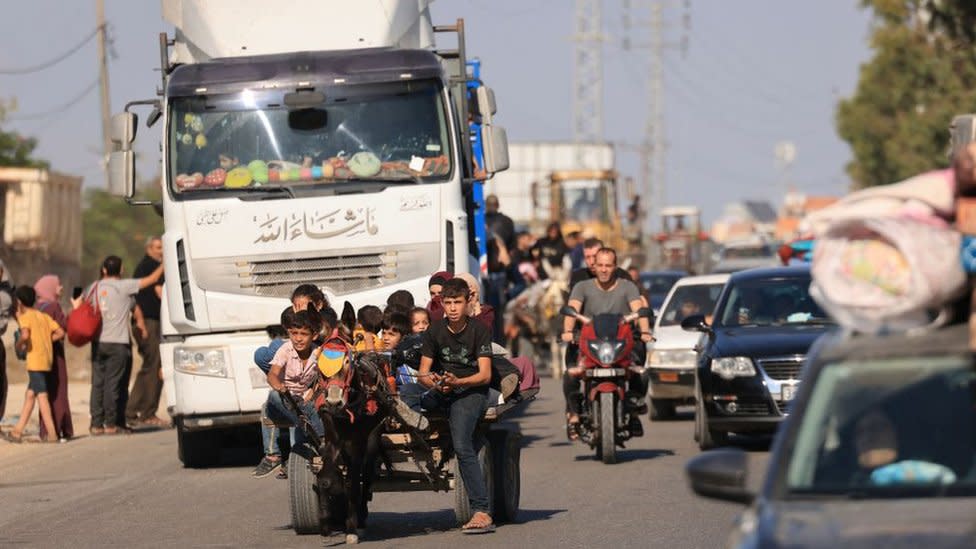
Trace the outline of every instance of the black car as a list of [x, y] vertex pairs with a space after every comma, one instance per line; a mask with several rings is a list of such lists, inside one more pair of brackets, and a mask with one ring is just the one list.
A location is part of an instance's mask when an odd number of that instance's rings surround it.
[[653, 311], [657, 314], [667, 295], [676, 282], [689, 274], [684, 271], [653, 271], [640, 273], [640, 284], [649, 297], [650, 304]]
[[736, 522], [727, 546], [739, 548], [811, 547], [905, 547], [930, 549], [976, 547], [976, 369], [968, 346], [969, 328], [963, 324], [924, 333], [881, 336], [829, 335], [815, 344], [804, 370], [804, 382], [795, 401], [794, 410], [774, 440], [763, 486], [756, 494], [747, 488], [747, 454], [743, 449], [729, 448], [705, 452], [690, 461], [685, 469], [696, 494], [751, 504]]
[[682, 323], [683, 329], [704, 331], [696, 369], [696, 395], [695, 438], [702, 450], [726, 444], [729, 433], [772, 433], [787, 413], [800, 381], [800, 370], [810, 345], [833, 325], [809, 294], [810, 276], [808, 267], [782, 267], [743, 271], [731, 275], [718, 300], [711, 325], [700, 315], [688, 317]]

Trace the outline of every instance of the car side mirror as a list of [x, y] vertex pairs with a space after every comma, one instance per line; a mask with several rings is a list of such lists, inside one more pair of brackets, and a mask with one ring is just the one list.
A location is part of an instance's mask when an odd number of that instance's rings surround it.
[[736, 448], [727, 448], [705, 452], [688, 461], [685, 467], [685, 471], [693, 490], [697, 495], [710, 498], [747, 504], [751, 503], [755, 495], [747, 489], [746, 484], [748, 472], [748, 454], [743, 450]]
[[706, 321], [704, 315], [691, 315], [682, 320], [681, 325], [682, 329], [686, 331], [696, 331], [706, 333], [711, 333], [712, 330]]

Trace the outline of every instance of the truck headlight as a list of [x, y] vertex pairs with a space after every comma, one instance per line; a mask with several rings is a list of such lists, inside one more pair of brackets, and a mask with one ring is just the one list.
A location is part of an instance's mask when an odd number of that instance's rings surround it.
[[217, 377], [228, 377], [227, 356], [225, 349], [221, 347], [175, 347], [174, 352], [174, 369], [187, 374]]
[[756, 371], [751, 359], [747, 357], [727, 357], [721, 358], [713, 359], [711, 363], [711, 371], [723, 379], [730, 380], [736, 377], [746, 377], [755, 375]]

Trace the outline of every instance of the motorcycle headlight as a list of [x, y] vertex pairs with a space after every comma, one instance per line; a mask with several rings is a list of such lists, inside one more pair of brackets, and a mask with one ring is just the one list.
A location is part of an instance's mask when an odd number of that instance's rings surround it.
[[624, 347], [624, 342], [610, 342], [604, 341], [602, 342], [589, 342], [589, 348], [592, 354], [596, 356], [600, 363], [605, 364], [612, 364], [618, 359], [620, 354]]
[[174, 352], [174, 369], [187, 374], [217, 377], [228, 377], [228, 362], [225, 349], [220, 347], [175, 347]]
[[746, 377], [755, 375], [756, 371], [751, 359], [747, 357], [725, 357], [711, 360], [711, 371], [723, 379], [730, 380], [736, 377]]

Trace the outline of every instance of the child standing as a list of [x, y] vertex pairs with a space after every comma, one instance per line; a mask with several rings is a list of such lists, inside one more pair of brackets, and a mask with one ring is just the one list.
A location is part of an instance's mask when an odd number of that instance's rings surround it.
[[17, 303], [17, 319], [22, 334], [16, 346], [18, 350], [26, 353], [26, 358], [29, 380], [20, 420], [7, 437], [11, 442], [21, 442], [24, 430], [31, 415], [36, 401], [40, 409], [41, 418], [48, 435], [47, 442], [55, 442], [57, 439], [47, 387], [47, 377], [52, 368], [53, 358], [53, 342], [64, 338], [64, 331], [50, 316], [33, 308], [36, 298], [35, 290], [29, 286], [19, 286], [15, 292]]

